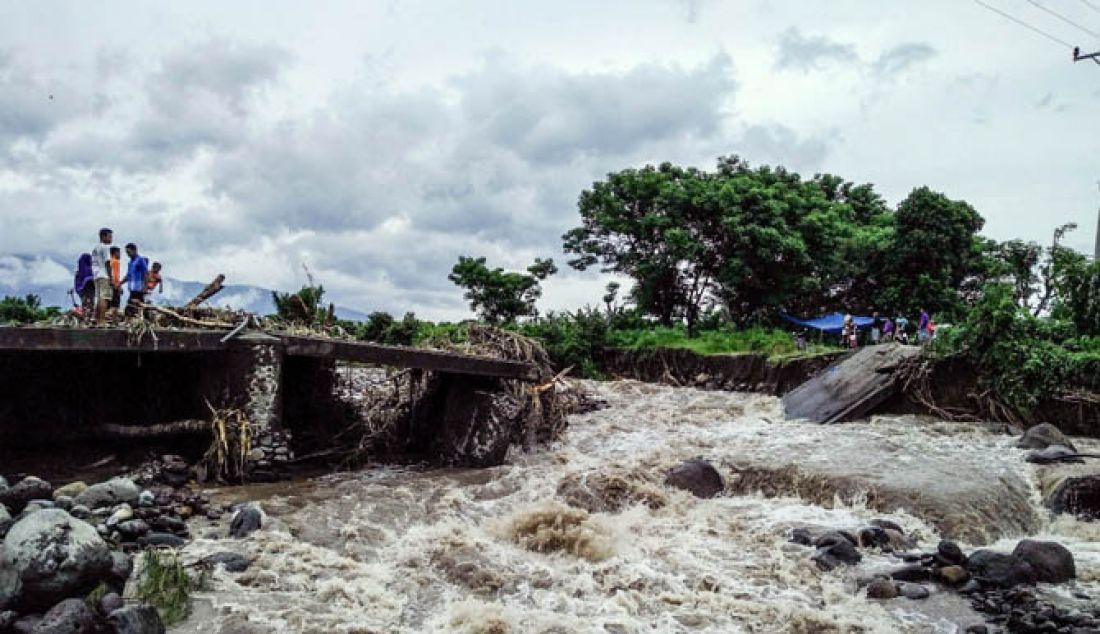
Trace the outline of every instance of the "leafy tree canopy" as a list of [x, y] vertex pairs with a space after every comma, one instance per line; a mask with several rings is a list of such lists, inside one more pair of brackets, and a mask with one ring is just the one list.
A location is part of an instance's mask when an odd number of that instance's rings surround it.
[[448, 277], [452, 282], [466, 290], [464, 296], [481, 319], [494, 324], [514, 322], [520, 318], [537, 315], [535, 304], [541, 293], [541, 282], [558, 271], [551, 259], [536, 259], [525, 273], [506, 271], [501, 268], [490, 269], [486, 264], [486, 258], [461, 256]]

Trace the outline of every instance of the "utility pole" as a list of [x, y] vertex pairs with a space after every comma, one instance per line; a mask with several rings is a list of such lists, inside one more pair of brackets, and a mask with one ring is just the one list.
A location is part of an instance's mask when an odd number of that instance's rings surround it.
[[[1094, 245], [1094, 260], [1100, 260], [1100, 207], [1098, 207], [1098, 215], [1097, 230], [1096, 237]], [[1100, 180], [1097, 181], [1098, 189], [1100, 189]]]
[[1074, 47], [1073, 52], [1073, 61], [1076, 62], [1090, 59], [1099, 65], [1100, 65], [1100, 51], [1084, 54], [1080, 53], [1080, 47]]

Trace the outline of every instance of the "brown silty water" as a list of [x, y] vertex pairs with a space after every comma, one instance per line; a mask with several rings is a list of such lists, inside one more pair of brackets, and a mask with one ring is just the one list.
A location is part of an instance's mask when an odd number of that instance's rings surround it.
[[[811, 549], [786, 542], [786, 531], [793, 526], [858, 527], [877, 517], [893, 519], [928, 549], [945, 536], [959, 539], [965, 547], [987, 544], [1009, 551], [1019, 537], [1034, 536], [1066, 543], [1077, 559], [1079, 581], [1074, 586], [1043, 589], [1068, 601], [1072, 590], [1100, 597], [1100, 528], [1062, 516], [1052, 521], [1041, 508], [1033, 470], [1010, 438], [981, 425], [951, 424], [910, 417], [885, 417], [862, 423], [823, 427], [784, 419], [776, 398], [752, 394], [701, 391], [625, 381], [583, 384], [609, 407], [572, 418], [565, 436], [555, 446], [513, 455], [505, 466], [481, 470], [378, 468], [295, 482], [220, 490], [225, 499], [257, 499], [267, 515], [264, 529], [243, 540], [224, 539], [225, 526], [196, 527], [197, 540], [184, 550], [188, 558], [230, 549], [257, 557], [249, 571], [235, 575], [217, 571], [182, 632], [612, 632], [955, 632], [982, 620], [956, 594], [935, 589], [930, 600], [877, 602], [863, 598], [856, 577], [897, 564], [896, 560], [864, 549], [864, 562], [853, 568], [823, 573], [810, 559]], [[695, 456], [713, 461], [727, 480], [726, 494], [708, 501], [662, 485], [665, 470]]]

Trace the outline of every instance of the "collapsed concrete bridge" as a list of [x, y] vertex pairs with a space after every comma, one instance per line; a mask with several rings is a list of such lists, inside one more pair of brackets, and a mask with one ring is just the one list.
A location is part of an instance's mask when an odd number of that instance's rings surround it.
[[[203, 432], [210, 428], [210, 408], [241, 410], [250, 424], [259, 450], [252, 459], [266, 468], [272, 459], [295, 455], [293, 450], [315, 450], [342, 427], [332, 393], [337, 362], [403, 368], [442, 377], [446, 389], [436, 396], [438, 403], [450, 405], [476, 403], [479, 392], [490, 391], [501, 381], [538, 381], [539, 369], [532, 363], [449, 352], [252, 330], [241, 333], [198, 329], [165, 329], [138, 335], [122, 329], [0, 327], [0, 449], [32, 448], [89, 438], [137, 439], [156, 435]], [[448, 423], [446, 412], [436, 411], [442, 425]]]

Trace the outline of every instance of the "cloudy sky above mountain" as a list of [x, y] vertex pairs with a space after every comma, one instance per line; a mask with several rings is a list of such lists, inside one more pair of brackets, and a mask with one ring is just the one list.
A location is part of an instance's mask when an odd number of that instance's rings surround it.
[[[42, 254], [68, 261], [93, 245], [97, 227], [110, 224], [122, 241], [137, 241], [176, 278], [204, 280], [222, 271], [235, 283], [290, 289], [304, 282], [303, 263], [341, 305], [454, 319], [469, 315], [459, 292], [445, 277], [459, 254], [486, 255], [494, 266], [523, 267], [537, 255], [562, 260], [559, 235], [577, 222], [576, 195], [610, 170], [666, 160], [709, 168], [719, 155], [740, 154], [753, 163], [778, 163], [809, 174], [823, 170], [877, 186], [893, 204], [922, 183], [973, 203], [987, 219], [987, 235], [1047, 241], [1054, 225], [1074, 220], [1082, 225], [1070, 244], [1091, 249], [1100, 195], [1100, 65], [1071, 62], [1069, 49], [971, 2], [785, 1], [658, 0], [521, 2], [506, 0], [336, 2], [38, 2], [0, 3], [0, 253]], [[602, 278], [564, 270], [547, 284], [542, 308], [573, 307], [598, 300]], [[1082, 48], [1100, 47], [1100, 41], [1022, 0], [986, 0], [997, 7]], [[1089, 29], [1100, 32], [1100, 12], [1081, 0], [1037, 0]]]

